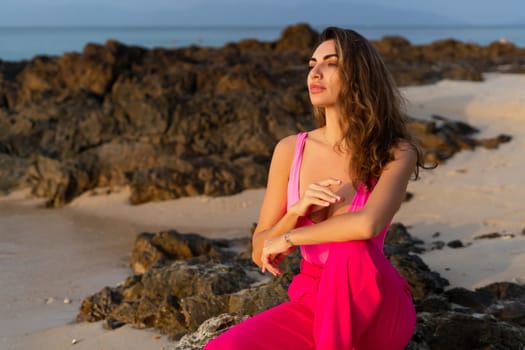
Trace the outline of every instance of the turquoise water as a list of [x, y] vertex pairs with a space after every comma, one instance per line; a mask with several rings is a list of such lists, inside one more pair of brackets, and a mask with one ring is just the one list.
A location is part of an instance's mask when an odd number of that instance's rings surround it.
[[[60, 55], [66, 52], [81, 52], [86, 43], [103, 43], [112, 38], [129, 45], [135, 45], [151, 48], [155, 47], [174, 48], [192, 45], [217, 47], [229, 42], [236, 41], [247, 38], [253, 38], [263, 41], [269, 41], [278, 39], [284, 27], [142, 27], [138, 28], [126, 27], [0, 27], [0, 60], [14, 60], [29, 59], [36, 55]], [[472, 42], [485, 45], [503, 38], [521, 47], [525, 47], [525, 26], [460, 27], [401, 27], [397, 26], [371, 27], [352, 27], [370, 39], [379, 39], [386, 35], [402, 35], [414, 44], [425, 44], [439, 39], [452, 38], [467, 42]], [[315, 29], [322, 30], [321, 26]]]
[[273, 27], [263, 28], [228, 28], [224, 27], [216, 28], [155, 27], [143, 28], [119, 27], [110, 28], [106, 27], [44, 28], [0, 28], [0, 59], [7, 60], [14, 60], [27, 59], [37, 55], [59, 55], [65, 52], [76, 51], [81, 51], [86, 43], [104, 43], [109, 39], [115, 39], [125, 44], [142, 46], [148, 48], [158, 47], [171, 48], [183, 47], [191, 45], [208, 46], [216, 47], [221, 46], [228, 42], [240, 40], [244, 38], [256, 38], [263, 41], [276, 40], [279, 36], [282, 28]]

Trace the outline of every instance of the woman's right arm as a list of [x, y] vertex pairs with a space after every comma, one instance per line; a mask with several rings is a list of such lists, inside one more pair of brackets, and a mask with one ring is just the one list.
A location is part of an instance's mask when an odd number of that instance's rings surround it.
[[309, 185], [298, 201], [287, 210], [287, 201], [288, 183], [291, 165], [295, 148], [296, 136], [290, 136], [281, 140], [275, 148], [270, 167], [267, 186], [257, 225], [252, 238], [252, 260], [262, 269], [262, 252], [265, 241], [282, 235], [295, 227], [299, 217], [306, 215], [310, 212], [322, 209], [343, 200], [330, 189], [330, 185], [340, 184], [340, 179], [328, 178]]
[[295, 146], [296, 136], [292, 135], [281, 140], [275, 147], [270, 166], [267, 185], [265, 195], [260, 212], [258, 222], [252, 238], [252, 259], [258, 266], [262, 266], [261, 258], [264, 241], [281, 235], [295, 227], [299, 216], [287, 210], [287, 196], [288, 182]]

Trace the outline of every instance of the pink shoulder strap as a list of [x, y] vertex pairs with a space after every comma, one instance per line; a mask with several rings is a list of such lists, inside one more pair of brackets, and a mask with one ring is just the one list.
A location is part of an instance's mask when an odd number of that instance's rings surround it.
[[[287, 208], [299, 200], [300, 195], [299, 190], [299, 180], [302, 160], [305, 141], [308, 135], [308, 132], [302, 132], [297, 135], [295, 148], [290, 170], [288, 184]], [[359, 210], [364, 207], [375, 185], [376, 181], [372, 181], [371, 187], [369, 190], [364, 183], [360, 183], [353, 200], [349, 207], [349, 211], [354, 211]]]
[[299, 198], [299, 180], [300, 170], [302, 159], [302, 155], [306, 138], [307, 136], [307, 132], [302, 132], [297, 135], [295, 148], [293, 158], [291, 165], [288, 184], [288, 201], [287, 199], [288, 206], [295, 203]]

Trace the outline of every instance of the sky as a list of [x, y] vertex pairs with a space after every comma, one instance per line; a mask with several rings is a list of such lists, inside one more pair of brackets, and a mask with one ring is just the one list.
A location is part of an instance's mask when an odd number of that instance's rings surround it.
[[218, 25], [236, 26], [287, 25], [300, 22], [307, 22], [313, 25], [397, 25], [401, 26], [420, 25], [440, 26], [445, 25], [525, 25], [525, 0], [443, 0], [435, 1], [413, 0], [372, 0], [366, 1], [320, 0], [79, 0], [1, 0], [0, 13], [0, 27], [5, 26], [211, 26]]

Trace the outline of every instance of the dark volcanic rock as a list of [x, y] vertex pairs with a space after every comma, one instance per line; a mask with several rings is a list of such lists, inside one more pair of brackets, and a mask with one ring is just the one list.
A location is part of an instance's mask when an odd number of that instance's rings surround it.
[[500, 300], [509, 299], [514, 299], [525, 298], [525, 287], [514, 283], [506, 282], [496, 282], [498, 283], [493, 283], [483, 287], [477, 289], [477, 291], [487, 292], [493, 295], [496, 299]]
[[291, 26], [287, 27], [283, 32], [280, 38], [276, 43], [276, 48], [279, 50], [297, 50], [310, 51], [319, 41], [319, 34], [314, 30], [307, 24], [298, 24]]
[[464, 122], [454, 121], [442, 116], [434, 115], [431, 122], [413, 119], [409, 119], [409, 128], [413, 135], [417, 138], [424, 150], [426, 161], [439, 163], [448, 159], [461, 150], [472, 150], [479, 146], [491, 149], [497, 148], [502, 143], [510, 142], [513, 137], [506, 135], [499, 135], [498, 137], [487, 139], [474, 139], [471, 136], [479, 131]]
[[[109, 41], [105, 45], [88, 44], [81, 53], [69, 53], [59, 57], [40, 56], [25, 62], [0, 62], [0, 189], [2, 193], [29, 186], [35, 196], [48, 198], [47, 206], [62, 206], [84, 192], [99, 187], [118, 188], [129, 185], [132, 192], [130, 200], [133, 204], [203, 194], [214, 196], [233, 194], [244, 189], [264, 186], [273, 147], [281, 137], [314, 127], [305, 81], [307, 60], [319, 36], [309, 25], [299, 24], [285, 29], [278, 40], [269, 43], [247, 40], [217, 48], [144, 49]], [[525, 66], [523, 50], [507, 44], [494, 44], [484, 47], [447, 40], [424, 46], [413, 46], [403, 38], [389, 37], [375, 43], [400, 84], [428, 83], [444, 78], [481, 80], [480, 72], [502, 70], [519, 71]], [[479, 146], [494, 148], [512, 138], [506, 134], [484, 140], [473, 140], [462, 124], [441, 119], [432, 122], [412, 121], [411, 126], [426, 151], [426, 159], [432, 162], [444, 161], [458, 151]]]
[[465, 43], [451, 39], [439, 40], [427, 45], [411, 45], [406, 39], [399, 37], [386, 37], [374, 43], [387, 64], [394, 73], [397, 82], [401, 85], [435, 82], [444, 78], [481, 81], [483, 72], [508, 72], [521, 73], [525, 72], [525, 63], [524, 48], [519, 48], [512, 44], [495, 42], [485, 47], [471, 43]]
[[130, 266], [135, 273], [143, 273], [160, 260], [186, 260], [200, 256], [213, 257], [217, 257], [221, 255], [215, 242], [196, 234], [181, 234], [174, 230], [165, 232], [151, 233], [142, 233], [137, 236], [132, 250]]
[[465, 246], [462, 241], [458, 240], [453, 240], [447, 243], [448, 248], [449, 247], [454, 248], [461, 248], [465, 247]]
[[417, 329], [412, 341], [406, 349], [427, 349], [438, 350], [461, 349], [502, 349], [522, 350], [525, 343], [525, 330], [520, 327], [514, 326], [505, 322], [499, 322], [489, 315], [484, 314], [472, 315], [459, 312], [450, 312], [427, 313], [427, 312], [418, 313], [417, 320]]
[[225, 313], [206, 320], [195, 332], [185, 335], [180, 339], [178, 344], [170, 349], [175, 350], [200, 350], [206, 345], [208, 341], [249, 317], [248, 315], [241, 316], [233, 314]]
[[425, 250], [420, 247], [424, 242], [411, 236], [404, 225], [400, 223], [393, 223], [390, 227], [385, 239], [385, 252], [387, 256], [392, 255], [396, 253], [402, 253], [406, 254], [410, 252], [417, 253], [421, 253]]
[[449, 285], [448, 281], [440, 276], [437, 272], [431, 271], [419, 256], [411, 254], [396, 254], [389, 257], [390, 261], [407, 280], [411, 286], [414, 299], [422, 299], [427, 295], [433, 293], [442, 293], [445, 287]]
[[[77, 317], [77, 321], [92, 321], [105, 320], [106, 328], [115, 328], [127, 323], [140, 328], [153, 327], [182, 341], [172, 349], [199, 349], [211, 339], [246, 318], [287, 300], [287, 288], [291, 279], [298, 271], [300, 256], [296, 250], [280, 265], [284, 273], [277, 278], [265, 279], [245, 257], [231, 255], [231, 246], [238, 246], [242, 241], [210, 240], [195, 234], [180, 234], [174, 230], [152, 234], [141, 234], [137, 239], [133, 254], [135, 261], [141, 262], [144, 273], [131, 276], [125, 282], [114, 288], [107, 287], [83, 301]], [[411, 285], [418, 316], [417, 328], [413, 338], [407, 349], [523, 349], [518, 346], [525, 344], [525, 287], [509, 282], [494, 283], [472, 291], [462, 288], [454, 288], [444, 292], [444, 287], [449, 283], [436, 273], [431, 271], [416, 254], [422, 241], [412, 238], [402, 224], [393, 224], [387, 236], [384, 250], [391, 261]]]
[[421, 240], [415, 239], [409, 234], [405, 226], [400, 223], [393, 223], [390, 228], [386, 236], [384, 250], [385, 254], [391, 262], [408, 281], [412, 288], [413, 297], [418, 300], [430, 294], [438, 293], [442, 293], [444, 289], [449, 283], [446, 279], [442, 278], [438, 273], [431, 271], [418, 255], [412, 253], [421, 253], [425, 250], [419, 246], [423, 243]]
[[474, 237], [474, 239], [478, 240], [479, 239], [490, 239], [499, 238], [503, 236], [499, 233], [497, 232], [493, 232], [491, 233], [479, 235]]
[[10, 156], [4, 153], [0, 153], [0, 195], [9, 193], [9, 192], [20, 188], [27, 187], [27, 175], [30, 165], [27, 159], [14, 156]]
[[253, 280], [238, 266], [210, 262], [203, 264], [198, 264], [181, 261], [172, 261], [161, 266], [155, 265], [141, 275], [135, 275], [129, 278], [120, 286], [113, 288], [105, 288], [100, 292], [84, 300], [81, 306], [77, 320], [91, 322], [106, 319], [115, 324], [129, 323], [141, 328], [154, 327], [167, 334], [177, 337], [194, 330], [203, 322], [211, 316], [227, 312], [230, 295], [235, 292], [249, 287]]
[[481, 312], [495, 301], [496, 298], [487, 292], [477, 291], [477, 292], [468, 290], [464, 288], [458, 288], [458, 287], [446, 291], [444, 294], [450, 302], [466, 307], [470, 308], [477, 312]]
[[77, 320], [90, 322], [104, 320], [107, 328], [115, 328], [127, 323], [140, 328], [155, 328], [177, 339], [190, 331], [196, 330], [200, 324], [209, 318], [222, 313], [235, 313], [241, 315], [253, 315], [287, 300], [287, 287], [293, 274], [298, 272], [299, 255], [295, 252], [282, 266], [284, 273], [279, 278], [258, 285], [252, 276], [262, 276], [253, 265], [245, 259], [236, 257], [229, 248], [240, 243], [223, 240], [211, 240], [195, 234], [181, 234], [173, 230], [153, 234], [144, 232], [138, 236], [133, 249], [131, 265], [139, 273], [130, 277], [122, 284], [113, 288], [107, 287], [83, 301]]

